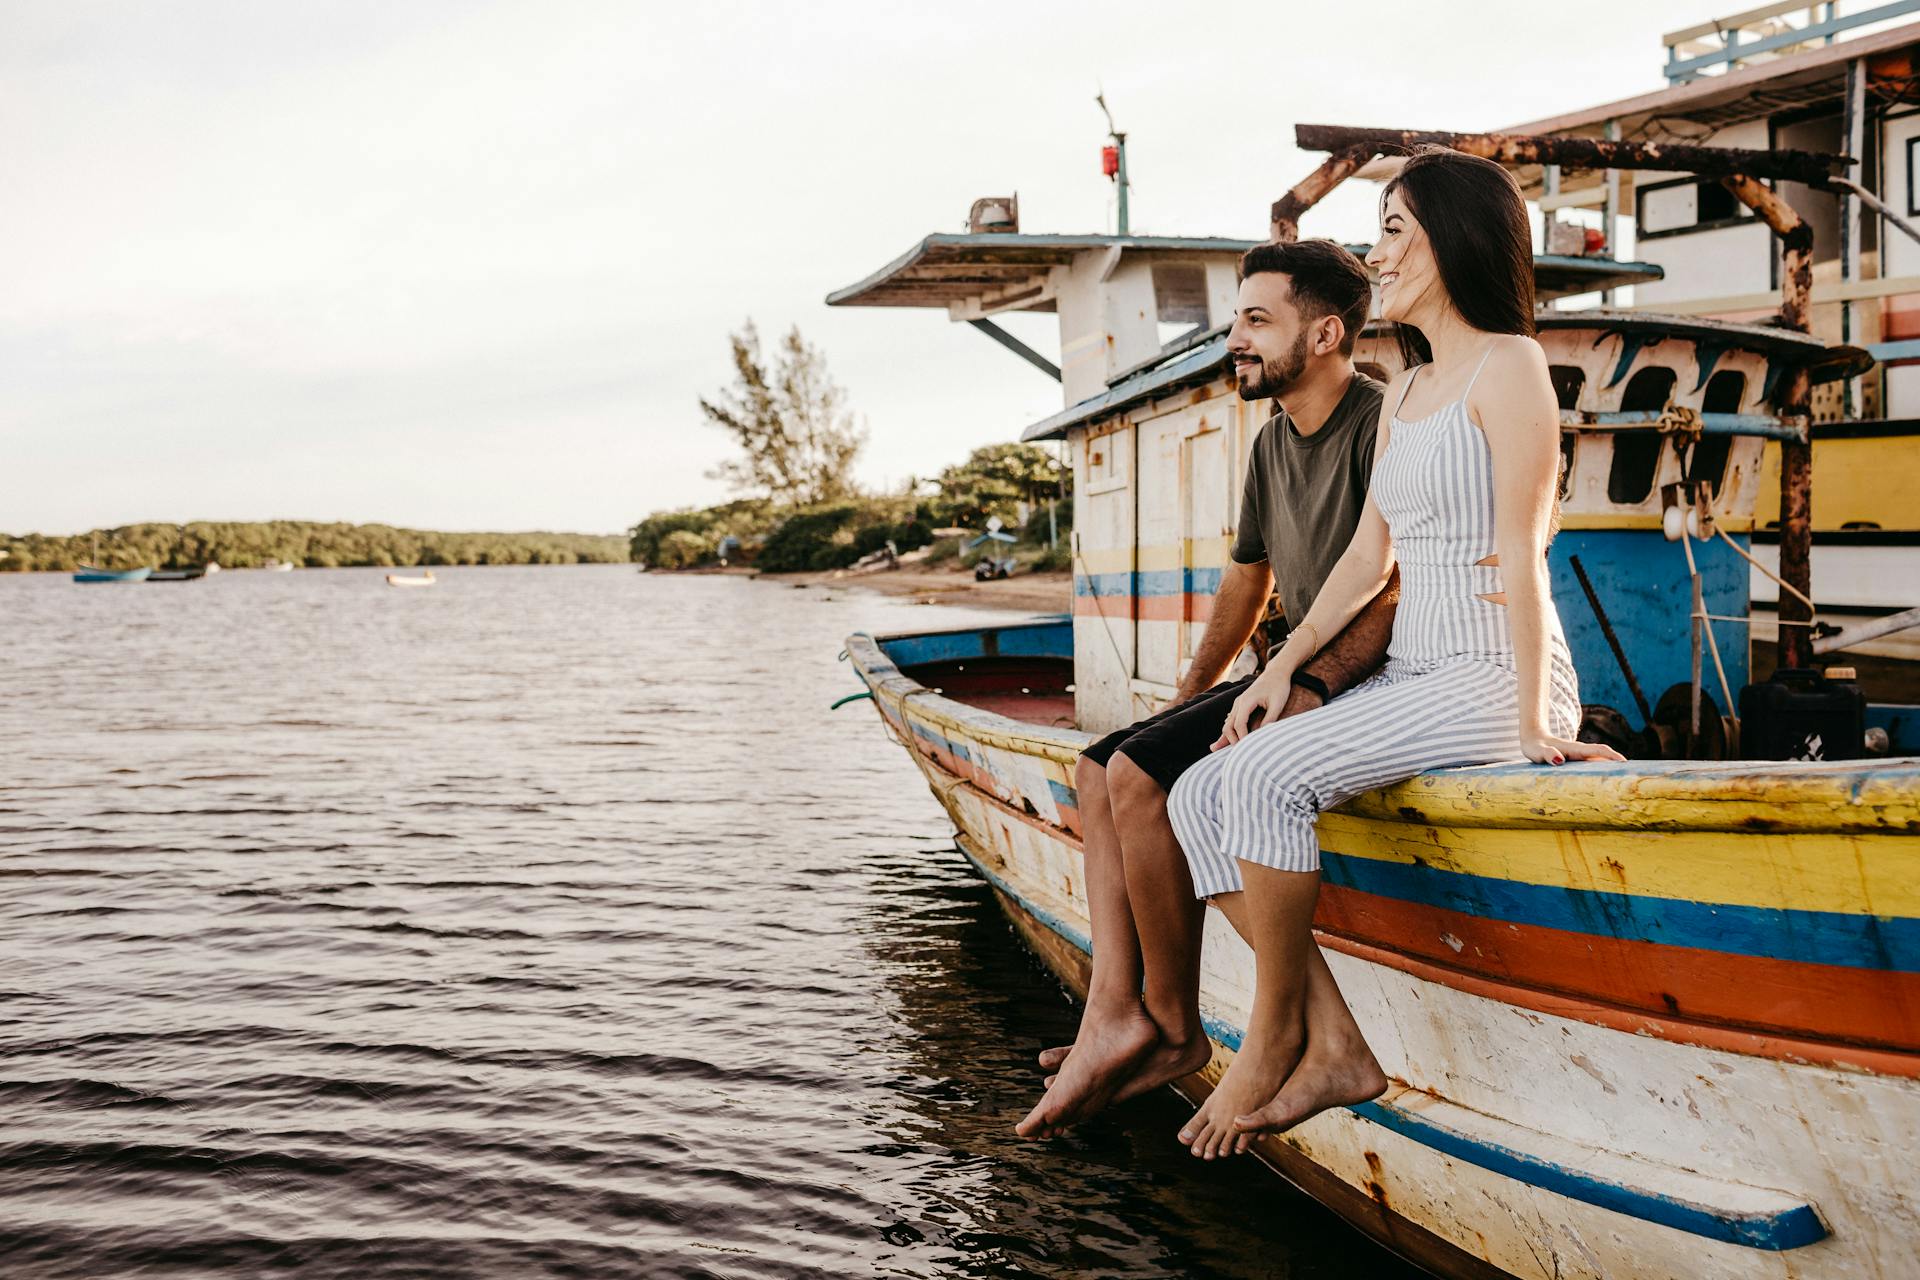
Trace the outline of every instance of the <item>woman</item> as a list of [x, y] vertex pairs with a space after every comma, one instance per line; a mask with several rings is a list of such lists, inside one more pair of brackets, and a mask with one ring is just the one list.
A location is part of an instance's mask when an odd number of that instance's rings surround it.
[[[1318, 814], [1356, 794], [1438, 767], [1524, 760], [1621, 759], [1611, 748], [1574, 741], [1581, 710], [1575, 676], [1549, 591], [1545, 554], [1553, 514], [1559, 454], [1558, 408], [1543, 352], [1533, 338], [1532, 253], [1524, 201], [1510, 174], [1492, 162], [1445, 150], [1413, 156], [1382, 194], [1380, 239], [1366, 260], [1378, 273], [1380, 314], [1425, 336], [1433, 357], [1390, 383], [1383, 403], [1371, 493], [1353, 538], [1313, 604], [1258, 680], [1238, 700], [1212, 756], [1185, 774], [1169, 796], [1169, 814], [1190, 864], [1198, 896], [1214, 898], [1255, 947], [1257, 988], [1244, 1042], [1220, 1084], [1180, 1136], [1203, 1159], [1245, 1151], [1257, 1132], [1284, 1129], [1330, 1106], [1354, 1104], [1382, 1093], [1387, 1081], [1363, 1044], [1304, 1043], [1308, 967], [1323, 964], [1309, 932], [1319, 883]], [[1398, 560], [1402, 592], [1387, 664], [1376, 676], [1321, 710], [1279, 721], [1294, 673], [1377, 593]]]

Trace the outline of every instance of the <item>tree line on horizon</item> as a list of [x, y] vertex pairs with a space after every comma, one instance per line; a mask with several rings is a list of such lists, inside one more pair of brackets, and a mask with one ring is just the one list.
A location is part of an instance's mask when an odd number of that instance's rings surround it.
[[[829, 376], [823, 355], [793, 327], [769, 357], [751, 319], [730, 338], [733, 384], [699, 403], [704, 418], [730, 436], [738, 452], [708, 473], [744, 496], [717, 505], [654, 511], [630, 530], [631, 559], [652, 568], [685, 569], [727, 560], [774, 572], [840, 569], [892, 542], [899, 552], [926, 546], [941, 528], [981, 530], [996, 516], [1035, 549], [1049, 541], [1048, 502], [1062, 546], [1071, 526], [1071, 473], [1044, 447], [1018, 443], [985, 446], [926, 480], [911, 479], [895, 493], [863, 493], [850, 472], [868, 437], [865, 428], [846, 408], [846, 393]], [[1042, 562], [1065, 558], [1057, 546]]]
[[0, 534], [0, 571], [70, 571], [86, 563], [109, 569], [190, 568], [216, 562], [226, 568], [251, 568], [278, 561], [314, 568], [530, 564], [620, 563], [629, 559], [628, 539], [621, 536], [542, 532], [501, 533], [424, 531], [383, 525], [336, 522], [271, 521], [239, 522], [142, 523], [69, 536]]

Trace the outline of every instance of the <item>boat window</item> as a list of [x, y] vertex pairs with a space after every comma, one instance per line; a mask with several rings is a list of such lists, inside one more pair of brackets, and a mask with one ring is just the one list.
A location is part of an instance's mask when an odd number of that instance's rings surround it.
[[[1840, 203], [1837, 194], [1813, 189], [1797, 182], [1776, 183], [1780, 197], [1801, 216], [1813, 232], [1813, 261], [1816, 265], [1838, 259], [1840, 239]], [[1776, 118], [1770, 125], [1771, 147], [1780, 150], [1796, 150], [1830, 154], [1846, 151], [1846, 132], [1841, 112], [1834, 107], [1809, 118]]]
[[1210, 323], [1205, 268], [1195, 264], [1161, 263], [1152, 265], [1151, 272], [1160, 341], [1163, 345], [1196, 329], [1205, 329]]
[[[1577, 409], [1579, 397], [1585, 381], [1585, 371], [1577, 366], [1567, 365], [1550, 365], [1549, 372], [1559, 408], [1564, 412]], [[1576, 448], [1576, 434], [1571, 431], [1562, 431], [1560, 446], [1559, 496], [1564, 501], [1570, 494], [1572, 473]]]
[[[1721, 490], [1730, 453], [1735, 438], [1730, 435], [1704, 435], [1693, 445], [1688, 461], [1686, 478], [1689, 482], [1710, 484], [1712, 494], [1717, 497]], [[1746, 374], [1724, 369], [1709, 380], [1702, 402], [1702, 413], [1739, 413], [1745, 392]]]
[[[1642, 428], [1616, 432], [1613, 436], [1613, 453], [1608, 482], [1608, 499], [1615, 504], [1638, 505], [1650, 495], [1666, 437], [1656, 430]], [[1620, 409], [1626, 413], [1655, 415], [1666, 408], [1678, 378], [1672, 368], [1648, 367], [1633, 375], [1623, 395]]]
[[1754, 215], [1714, 178], [1702, 179], [1679, 179], [1656, 183], [1636, 184], [1636, 232], [1638, 240], [1648, 240], [1729, 226], [1751, 219]]
[[1559, 408], [1564, 411], [1578, 408], [1578, 399], [1585, 380], [1585, 371], [1576, 366], [1564, 365], [1551, 365], [1549, 369], [1550, 377], [1557, 399]]

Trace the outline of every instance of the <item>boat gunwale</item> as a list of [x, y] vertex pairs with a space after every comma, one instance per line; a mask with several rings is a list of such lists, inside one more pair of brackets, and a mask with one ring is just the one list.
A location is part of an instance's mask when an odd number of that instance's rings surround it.
[[[1437, 769], [1351, 799], [1335, 811], [1371, 821], [1467, 828], [1616, 829], [1620, 823], [1600, 821], [1602, 815], [1633, 814], [1635, 831], [1725, 831], [1749, 834], [1920, 834], [1920, 756], [1832, 762], [1762, 761], [1695, 762], [1673, 761], [1579, 762], [1553, 767], [1554, 791], [1542, 793], [1549, 766], [1515, 763]], [[1055, 728], [983, 710], [945, 696], [904, 673], [883, 648], [887, 642], [924, 636], [996, 631], [1058, 623], [1021, 622], [1003, 627], [973, 625], [880, 635], [859, 631], [847, 639], [846, 652], [861, 680], [877, 695], [882, 687], [934, 724], [957, 729], [986, 745], [1038, 756], [1071, 768], [1097, 735], [1082, 730]]]

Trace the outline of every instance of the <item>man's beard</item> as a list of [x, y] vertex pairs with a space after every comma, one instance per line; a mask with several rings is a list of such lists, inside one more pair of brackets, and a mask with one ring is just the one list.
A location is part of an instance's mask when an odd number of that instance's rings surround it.
[[1303, 332], [1284, 357], [1276, 360], [1261, 360], [1259, 376], [1250, 384], [1242, 379], [1239, 384], [1239, 395], [1244, 400], [1282, 397], [1304, 372], [1308, 359], [1308, 336]]

